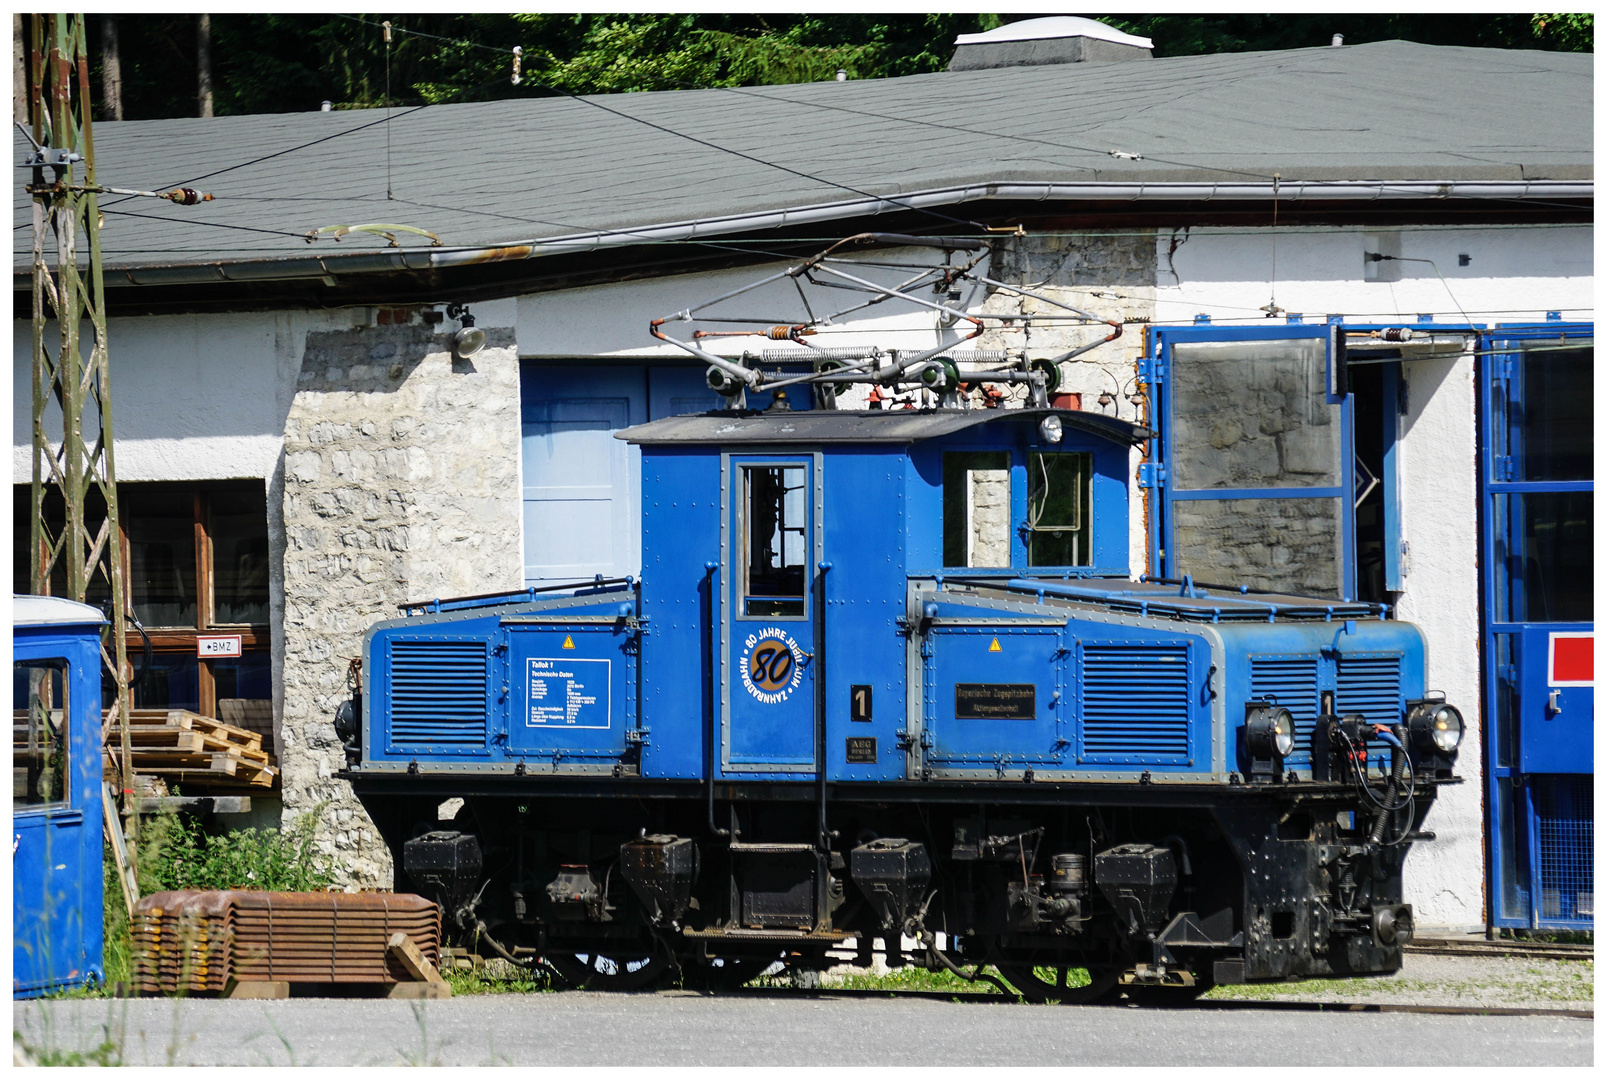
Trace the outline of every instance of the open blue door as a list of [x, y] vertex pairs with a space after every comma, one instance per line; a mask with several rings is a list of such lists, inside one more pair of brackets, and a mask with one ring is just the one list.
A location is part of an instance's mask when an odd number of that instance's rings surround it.
[[1141, 482], [1161, 494], [1151, 521], [1152, 563], [1163, 576], [1344, 599], [1355, 598], [1353, 466], [1350, 399], [1330, 396], [1327, 325], [1213, 326], [1155, 327], [1145, 374], [1153, 390], [1161, 437], [1155, 443], [1157, 457], [1141, 470]]
[[1590, 929], [1593, 925], [1593, 439], [1593, 325], [1553, 323], [1491, 330], [1481, 346], [1481, 476], [1487, 713], [1487, 746], [1492, 922], [1501, 926]]

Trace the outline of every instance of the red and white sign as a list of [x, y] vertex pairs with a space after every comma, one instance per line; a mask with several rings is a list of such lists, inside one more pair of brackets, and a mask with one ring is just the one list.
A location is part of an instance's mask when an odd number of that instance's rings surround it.
[[202, 658], [237, 657], [242, 656], [242, 635], [213, 635], [211, 636], [201, 636], [197, 638], [197, 655]]
[[1594, 687], [1593, 631], [1577, 632], [1551, 632], [1548, 651], [1548, 685], [1556, 687]]

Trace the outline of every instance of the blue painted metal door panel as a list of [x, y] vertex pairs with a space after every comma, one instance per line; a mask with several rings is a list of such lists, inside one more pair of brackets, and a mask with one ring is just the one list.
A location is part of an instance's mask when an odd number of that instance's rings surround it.
[[643, 504], [644, 555], [642, 605], [648, 628], [642, 642], [642, 723], [652, 730], [652, 738], [643, 748], [641, 764], [643, 776], [699, 779], [708, 775], [717, 760], [722, 720], [720, 649], [722, 618], [721, 577], [717, 561], [721, 537], [720, 461], [716, 455], [647, 446], [642, 455], [644, 486], [660, 495], [674, 493], [671, 498], [649, 497]]
[[[726, 772], [812, 773], [815, 766], [816, 681], [814, 671], [817, 561], [818, 471], [814, 455], [731, 455], [724, 480], [727, 494], [727, 534], [723, 545], [724, 656], [722, 693], [724, 709], [723, 764]], [[783, 513], [771, 515], [760, 508], [776, 483], [782, 486]]]
[[[18, 814], [14, 817], [14, 917], [13, 921], [14, 991], [39, 990], [55, 985], [81, 982], [85, 974], [85, 908], [77, 887], [85, 827], [82, 812], [64, 809], [50, 812]], [[98, 919], [100, 911], [98, 904], [93, 911]]]
[[936, 765], [971, 768], [1017, 764], [1048, 764], [1060, 761], [1065, 747], [1064, 728], [1062, 626], [1050, 625], [1039, 627], [1007, 626], [933, 626], [926, 663], [926, 724], [932, 740], [926, 759]]
[[636, 653], [634, 636], [626, 632], [623, 620], [604, 623], [556, 622], [539, 626], [509, 626], [508, 631], [512, 709], [508, 734], [508, 751], [511, 757], [580, 758], [622, 758], [629, 738], [635, 737]]
[[1593, 643], [1593, 632], [1528, 626], [1521, 633], [1518, 651], [1519, 687], [1515, 709], [1520, 751], [1519, 768], [1528, 773], [1588, 774], [1593, 771], [1594, 749], [1593, 731], [1594, 707], [1593, 673], [1588, 652]]

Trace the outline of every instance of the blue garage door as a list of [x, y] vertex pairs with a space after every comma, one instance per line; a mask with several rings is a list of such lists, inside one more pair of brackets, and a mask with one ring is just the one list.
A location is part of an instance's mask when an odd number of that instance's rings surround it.
[[550, 365], [526, 361], [521, 371], [524, 540], [524, 578], [532, 586], [602, 576], [611, 577], [640, 574], [639, 450], [613, 437], [617, 430], [658, 417], [713, 409], [719, 399], [704, 385], [702, 368], [601, 365]]
[[1593, 928], [1593, 449], [1593, 325], [1556, 323], [1492, 330], [1481, 344], [1481, 471], [1483, 510], [1487, 714], [1495, 719], [1487, 731], [1493, 922], [1508, 927]]

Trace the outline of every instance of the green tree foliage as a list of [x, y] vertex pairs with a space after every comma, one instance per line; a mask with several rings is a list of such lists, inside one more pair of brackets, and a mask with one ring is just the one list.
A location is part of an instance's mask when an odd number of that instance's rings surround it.
[[1593, 13], [1560, 13], [1556, 14], [1535, 14], [1530, 17], [1532, 30], [1537, 40], [1560, 51], [1572, 51], [1593, 52]]
[[[856, 80], [943, 71], [952, 55], [954, 38], [1034, 15], [922, 14], [812, 14], [595, 14], [213, 15], [214, 103], [218, 115], [316, 110], [324, 99], [341, 109], [574, 93], [609, 93], [828, 80], [840, 69]], [[1351, 44], [1395, 38], [1445, 45], [1585, 51], [1593, 49], [1592, 14], [1407, 15], [1261, 15], [1093, 15], [1123, 30], [1154, 38], [1157, 56], [1326, 46], [1335, 32]], [[195, 20], [193, 15], [120, 15], [125, 115], [131, 119], [196, 115]], [[511, 47], [524, 48], [524, 83], [511, 85]], [[100, 64], [100, 16], [90, 17], [92, 57]], [[389, 18], [397, 29], [387, 50], [377, 23]]]

